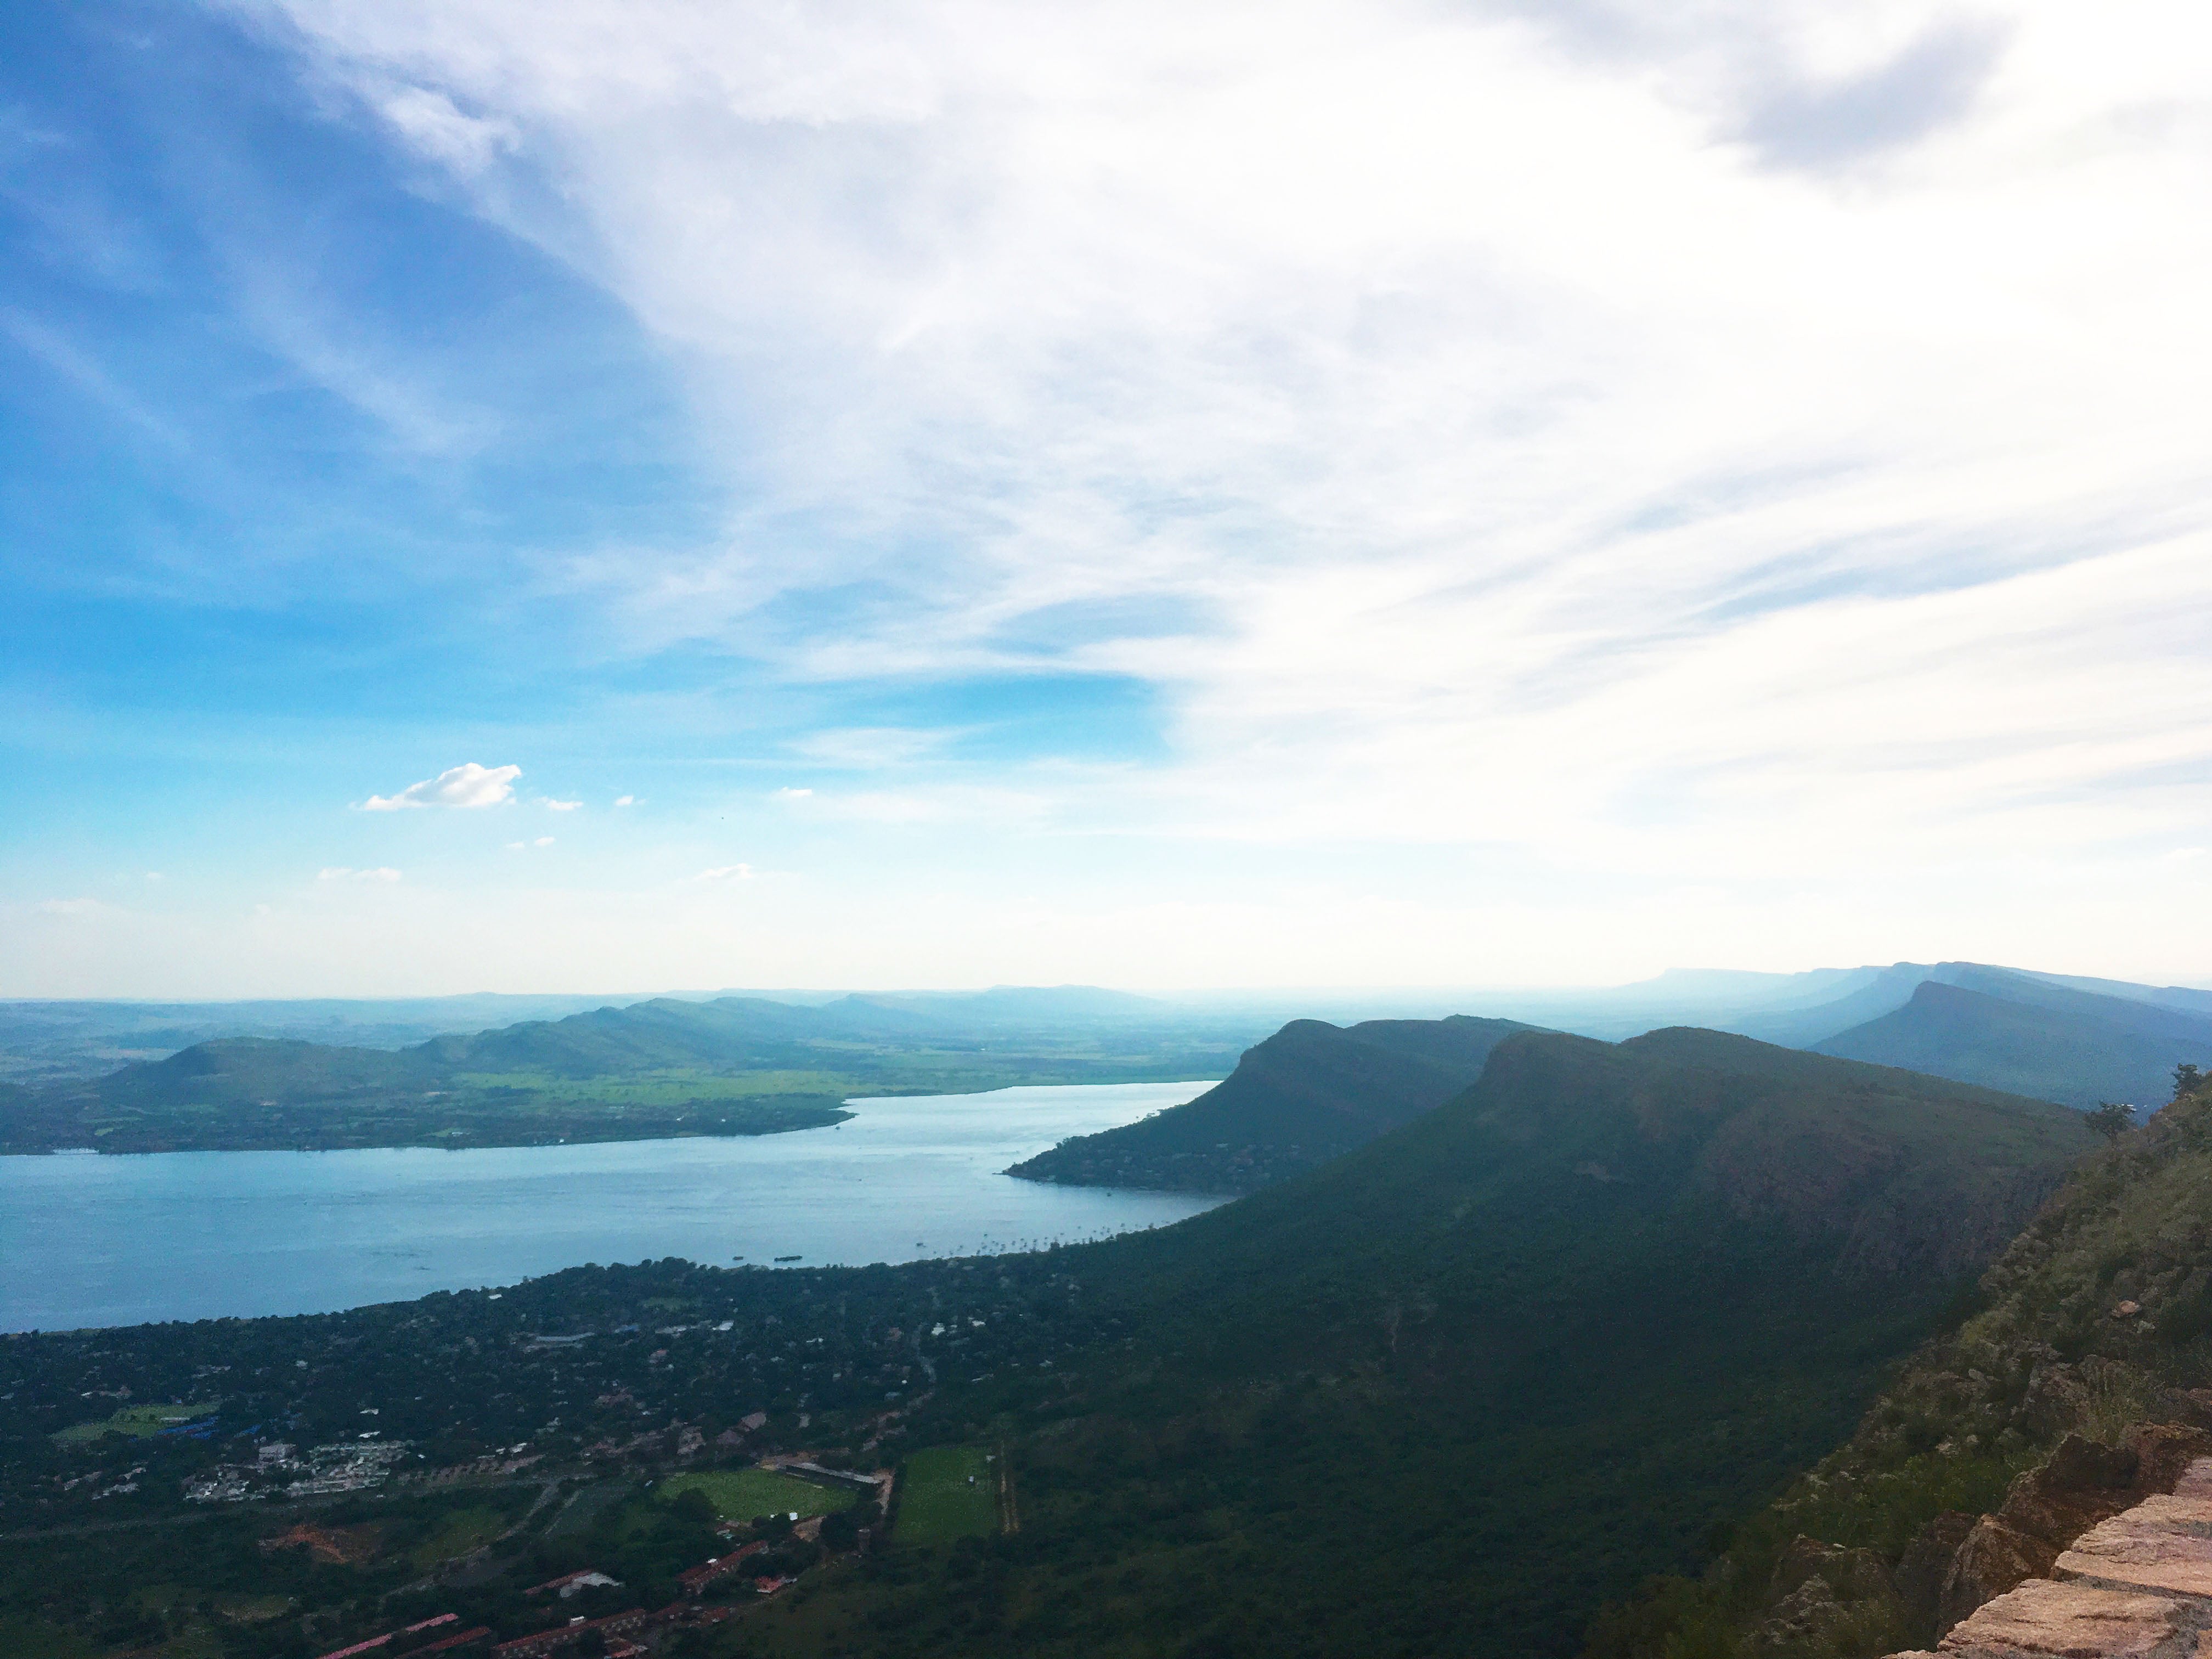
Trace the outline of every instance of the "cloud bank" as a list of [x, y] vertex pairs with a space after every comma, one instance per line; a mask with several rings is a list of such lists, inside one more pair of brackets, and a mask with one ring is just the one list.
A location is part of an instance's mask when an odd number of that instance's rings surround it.
[[[980, 963], [1035, 925], [1040, 974], [1144, 980], [1176, 924], [1247, 944], [1244, 964], [1176, 942], [1205, 974], [1259, 979], [1360, 957], [1378, 917], [1407, 977], [1500, 978], [1537, 959], [1624, 973], [1688, 959], [1977, 954], [2058, 965], [2167, 930], [2172, 885], [2212, 814], [2212, 21], [2179, 3], [1589, 0], [1035, 8], [988, 1], [785, 9], [665, 0], [616, 13], [577, 0], [244, 0], [229, 12], [416, 198], [561, 270], [647, 341], [679, 387], [678, 454], [707, 504], [680, 521], [612, 513], [567, 538], [489, 509], [504, 553], [452, 574], [450, 658], [505, 657], [422, 714], [421, 745], [556, 744], [579, 799], [649, 791], [653, 811], [571, 817], [574, 867], [645, 904], [743, 843], [781, 893], [867, 893], [837, 939], [793, 922], [787, 961], [871, 983], [893, 936], [949, 940], [939, 961]], [[473, 395], [380, 400], [377, 387], [447, 386], [436, 330], [389, 327], [373, 361], [300, 345], [289, 356], [380, 416], [396, 453], [475, 455], [480, 401], [511, 439], [531, 413]], [[32, 354], [158, 447], [173, 412], [18, 327]], [[465, 767], [362, 804], [374, 811], [510, 801], [518, 769]], [[556, 331], [527, 340], [532, 362], [592, 352]], [[402, 864], [428, 892], [427, 854], [354, 854]], [[763, 961], [720, 983], [805, 976]], [[567, 959], [588, 975], [615, 926]]]

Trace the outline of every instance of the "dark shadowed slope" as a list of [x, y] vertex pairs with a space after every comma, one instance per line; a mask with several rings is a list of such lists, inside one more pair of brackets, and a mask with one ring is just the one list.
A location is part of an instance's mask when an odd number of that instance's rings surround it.
[[1070, 1184], [1224, 1192], [1249, 1191], [1324, 1162], [1434, 1109], [1475, 1080], [1497, 1042], [1527, 1025], [1459, 1016], [1439, 1020], [1375, 1020], [1343, 1029], [1316, 1020], [1296, 1020], [1244, 1054], [1230, 1078], [1191, 1102], [1124, 1127], [1070, 1139], [1008, 1171], [1024, 1178]]
[[1922, 984], [1902, 1008], [1815, 1045], [1819, 1051], [2040, 1096], [2081, 1109], [2107, 1099], [2149, 1104], [2164, 1100], [2176, 1064], [2212, 1062], [2212, 1022], [2182, 1012], [2039, 983], [2026, 991], [2005, 981], [2025, 976], [2008, 975], [1991, 981], [2004, 995], [1931, 981]]

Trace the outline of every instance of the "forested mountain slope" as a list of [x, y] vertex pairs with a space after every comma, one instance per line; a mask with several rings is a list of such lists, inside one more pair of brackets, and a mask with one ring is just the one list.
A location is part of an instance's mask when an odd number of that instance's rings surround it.
[[2171, 1105], [2089, 1159], [2009, 1245], [1980, 1281], [1978, 1310], [1925, 1346], [1843, 1444], [1794, 1483], [1778, 1503], [1745, 1519], [1702, 1579], [1662, 1581], [1599, 1620], [1591, 1644], [1594, 1659], [1654, 1659], [1691, 1653], [1715, 1659], [1856, 1659], [1931, 1644], [1946, 1627], [2025, 1578], [2046, 1574], [2060, 1549], [2087, 1526], [2171, 1485], [2187, 1457], [2212, 1454], [2212, 1088], [2185, 1067]]
[[1171, 1650], [1231, 1654], [1515, 1654], [1562, 1650], [1600, 1599], [1688, 1554], [1707, 1525], [1774, 1485], [1856, 1417], [1880, 1376], [2093, 1142], [2080, 1116], [2050, 1105], [1699, 1031], [1663, 1031], [1619, 1046], [1551, 1034], [1514, 1034], [1498, 1044], [1478, 1084], [1443, 1106], [1328, 1165], [1176, 1228], [1066, 1254], [1091, 1316], [1121, 1340], [1061, 1357], [1066, 1399], [1018, 1442], [1026, 1529], [1001, 1571], [1000, 1628], [975, 1630], [953, 1585], [854, 1588], [855, 1607], [906, 1633], [898, 1651], [1101, 1655]]
[[1514, 1032], [1533, 1029], [1515, 1022], [1457, 1016], [1438, 1020], [1371, 1020], [1343, 1029], [1316, 1020], [1295, 1020], [1242, 1055], [1232, 1075], [1200, 1097], [1136, 1123], [1066, 1141], [1007, 1171], [1023, 1178], [1072, 1184], [1223, 1192], [1247, 1192], [1324, 1162], [1434, 1109], [1474, 1081], [1498, 1042]]

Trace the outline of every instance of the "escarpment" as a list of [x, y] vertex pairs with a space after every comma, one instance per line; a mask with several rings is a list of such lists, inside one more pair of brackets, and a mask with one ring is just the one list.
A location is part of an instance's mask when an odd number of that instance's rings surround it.
[[[1863, 1659], [1904, 1651], [2149, 1655], [2212, 1623], [2196, 1608], [2147, 1607], [2122, 1618], [2100, 1595], [2148, 1593], [2117, 1577], [2108, 1588], [2077, 1557], [2154, 1549], [2131, 1532], [2104, 1533], [2124, 1516], [2166, 1516], [2165, 1553], [2211, 1551], [2212, 1509], [2159, 1508], [2178, 1496], [2212, 1505], [2211, 1466], [2190, 1469], [2212, 1455], [2212, 1088], [2185, 1067], [2172, 1105], [2084, 1163], [1996, 1260], [1954, 1330], [1923, 1348], [1846, 1443], [1796, 1480], [1776, 1504], [1734, 1527], [1700, 1578], [1662, 1580], [1599, 1618], [1589, 1636], [1590, 1659], [1659, 1659], [1685, 1653], [1765, 1659]], [[2120, 1619], [2110, 1647], [2094, 1633], [2106, 1616]]]

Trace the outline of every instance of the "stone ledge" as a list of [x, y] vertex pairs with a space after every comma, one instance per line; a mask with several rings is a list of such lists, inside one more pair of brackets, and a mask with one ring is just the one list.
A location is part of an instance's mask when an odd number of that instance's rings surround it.
[[2212, 1457], [2191, 1462], [2170, 1495], [2155, 1495], [2087, 1529], [2058, 1557], [2050, 1577], [2029, 1579], [1980, 1607], [1946, 1634], [1932, 1654], [1900, 1654], [1891, 1659], [2212, 1659]]

